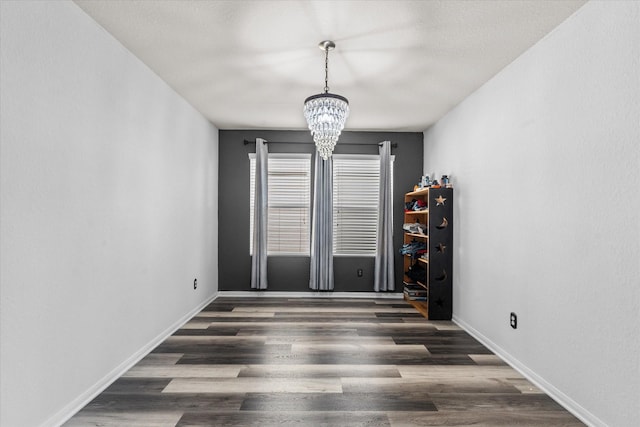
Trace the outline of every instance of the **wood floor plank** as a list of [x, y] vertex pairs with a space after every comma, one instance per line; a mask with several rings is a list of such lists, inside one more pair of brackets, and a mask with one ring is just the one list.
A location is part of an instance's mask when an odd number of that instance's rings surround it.
[[403, 322], [397, 318], [388, 317], [384, 318], [376, 317], [374, 312], [366, 316], [361, 313], [352, 313], [349, 317], [343, 316], [336, 316], [333, 314], [348, 314], [346, 313], [290, 313], [285, 316], [276, 315], [270, 316], [260, 316], [212, 317], [208, 318], [212, 323], [229, 323], [233, 324], [238, 322], [281, 325], [285, 322], [296, 323], [306, 323], [314, 325], [322, 323], [334, 325], [346, 322], [374, 322], [377, 324], [387, 323], [402, 324]]
[[103, 392], [86, 406], [82, 411], [105, 412], [146, 412], [151, 413], [167, 411], [169, 409], [177, 411], [198, 410], [208, 410], [212, 408], [217, 408], [221, 410], [239, 410], [245, 398], [244, 394], [225, 395], [215, 394], [181, 393], [174, 394], [166, 393], [113, 393]]
[[170, 340], [165, 341], [153, 350], [154, 353], [174, 353], [180, 350], [186, 354], [201, 353], [214, 353], [222, 356], [227, 355], [233, 356], [238, 354], [257, 355], [268, 355], [272, 354], [276, 355], [291, 354], [291, 344], [265, 344], [262, 342], [244, 343], [232, 342], [209, 342], [207, 339], [201, 340], [194, 339], [189, 341], [177, 342]]
[[176, 331], [172, 336], [183, 336], [187, 335], [192, 336], [198, 335], [203, 336], [238, 336], [239, 328], [230, 327], [215, 325], [209, 322], [207, 328], [202, 328], [198, 329], [194, 328], [189, 329], [183, 328]]
[[108, 393], [159, 393], [163, 391], [172, 380], [169, 378], [150, 378], [146, 377], [142, 378], [120, 377], [103, 392]]
[[125, 426], [130, 427], [174, 427], [180, 420], [183, 415], [183, 411], [158, 411], [153, 412], [145, 411], [134, 412], [128, 411], [104, 411], [102, 412], [82, 411], [74, 416], [71, 420], [64, 424], [67, 427], [121, 427]]
[[416, 312], [415, 313], [402, 311], [403, 312], [389, 311], [383, 311], [385, 312], [375, 311], [375, 317], [382, 318], [394, 318], [407, 319], [411, 318], [423, 320], [424, 318], [420, 313]]
[[267, 344], [265, 336], [247, 336], [207, 335], [203, 336], [199, 335], [172, 335], [165, 340], [164, 343], [180, 345], [206, 344], [213, 345], [235, 345], [254, 346]]
[[150, 353], [140, 360], [136, 366], [154, 366], [158, 365], [162, 366], [173, 365], [185, 354], [182, 353]]
[[426, 348], [428, 349], [431, 354], [463, 354], [467, 355], [472, 354], [476, 355], [479, 354], [492, 354], [490, 350], [483, 346], [478, 344], [477, 345], [473, 344], [426, 344]]
[[501, 358], [496, 355], [491, 353], [492, 354], [469, 354], [469, 356], [476, 364], [481, 365], [507, 365]]
[[543, 394], [545, 393], [529, 381], [524, 378], [506, 378], [506, 379], [499, 380], [503, 382], [511, 385], [517, 388], [521, 393], [526, 394]]
[[385, 354], [396, 354], [394, 353], [408, 354], [427, 355], [430, 353], [424, 345], [408, 345], [400, 346], [396, 345], [352, 343], [306, 344], [295, 343], [291, 345], [291, 352], [295, 354], [360, 354], [365, 353], [369, 355], [374, 354], [380, 355]]
[[231, 318], [267, 318], [274, 317], [275, 312], [239, 312], [233, 311], [229, 312], [225, 311], [202, 311], [193, 318], [196, 320], [204, 320], [204, 318], [218, 318], [222, 317]]
[[502, 381], [491, 378], [475, 378], [471, 379], [459, 377], [434, 379], [416, 378], [409, 379], [405, 378], [359, 378], [342, 378], [342, 388], [345, 393], [371, 393], [379, 391], [399, 393], [408, 392], [421, 392], [446, 394], [459, 393], [513, 393], [520, 394], [520, 389], [506, 381]]
[[348, 337], [359, 337], [356, 329], [338, 326], [332, 329], [324, 327], [322, 328], [297, 324], [295, 328], [287, 327], [266, 328], [257, 324], [255, 327], [248, 327], [238, 328], [237, 336], [255, 336], [280, 337], [299, 337], [328, 336], [332, 336], [344, 339]]
[[578, 420], [452, 321], [427, 321], [402, 299], [298, 298], [218, 298], [155, 348], [68, 421], [65, 426], [199, 427], [208, 426], [485, 426], [503, 427], [512, 426], [546, 427], [582, 425]]
[[[354, 312], [347, 311], [343, 312], [331, 312], [330, 315], [332, 319], [352, 319], [360, 321], [362, 320], [367, 321], [376, 319], [378, 313], [372, 312]], [[294, 312], [282, 311], [274, 312], [274, 317], [280, 318], [311, 317], [321, 319], [326, 319], [328, 313], [321, 312], [314, 310], [307, 311], [309, 312], [299, 311]]]
[[137, 378], [237, 378], [243, 368], [242, 365], [176, 365], [172, 366], [154, 365], [140, 365], [138, 364], [126, 372], [122, 377]]
[[461, 366], [429, 366], [428, 368], [418, 365], [401, 365], [397, 367], [402, 376], [407, 379], [414, 378], [442, 379], [455, 378], [492, 378], [501, 379], [516, 378], [523, 379], [522, 375], [508, 365], [498, 366], [489, 366], [485, 365], [479, 366], [475, 365]]
[[419, 412], [399, 411], [386, 413], [392, 427], [402, 427], [425, 426], [439, 427], [443, 426], [452, 427], [570, 427], [585, 426], [568, 412], [517, 411], [510, 410], [476, 411], [440, 411], [434, 412]]
[[305, 313], [313, 312], [326, 315], [330, 315], [334, 313], [405, 313], [414, 314], [416, 310], [408, 306], [398, 307], [389, 307], [381, 305], [375, 306], [368, 306], [364, 307], [352, 306], [339, 307], [334, 304], [328, 304], [327, 306], [297, 307], [289, 305], [277, 306], [271, 306], [263, 307], [261, 306], [237, 307], [232, 311], [237, 312], [279, 312], [294, 313], [298, 312]]
[[239, 427], [334, 427], [391, 427], [386, 413], [376, 412], [362, 412], [293, 411], [281, 412], [263, 411], [221, 412], [215, 411], [186, 413], [178, 423], [176, 427], [207, 427], [216, 426]]
[[279, 393], [275, 394], [248, 394], [241, 407], [240, 411], [297, 411], [301, 410], [330, 412], [335, 411], [423, 411], [436, 410], [435, 405], [431, 402], [427, 393], [347, 393], [340, 394], [318, 393]]
[[395, 365], [347, 365], [331, 364], [329, 365], [253, 365], [240, 369], [239, 377], [291, 378], [336, 378], [359, 377], [371, 378], [388, 377], [400, 378], [400, 373]]
[[566, 411], [561, 406], [548, 396], [543, 394], [499, 393], [432, 393], [431, 397], [438, 410], [449, 411], [482, 411], [505, 410], [546, 411]]
[[265, 344], [324, 344], [329, 345], [334, 344], [338, 345], [343, 344], [366, 345], [394, 345], [395, 343], [391, 337], [385, 336], [360, 337], [354, 333], [345, 336], [325, 335], [313, 334], [315, 335], [304, 335], [294, 336], [288, 335], [264, 336]]
[[[433, 330], [437, 330], [436, 326], [430, 323], [422, 323], [420, 322], [408, 323], [393, 321], [393, 319], [384, 319], [378, 318], [372, 319], [356, 318], [347, 320], [343, 319], [333, 319], [324, 317], [321, 321], [309, 322], [299, 326], [302, 327], [329, 330], [336, 328], [341, 329], [351, 329], [374, 330], [380, 332], [385, 333], [391, 330], [395, 330], [408, 332], [412, 331]], [[297, 327], [297, 322], [299, 317], [291, 319], [276, 318], [272, 319], [268, 318], [261, 319], [240, 321], [233, 319], [209, 319], [205, 322], [196, 322], [199, 323], [206, 323], [206, 327], [246, 328], [272, 329], [277, 330], [278, 328], [291, 330], [293, 325]], [[183, 328], [203, 329], [203, 324], [192, 325], [190, 321]]]
[[342, 386], [340, 379], [334, 378], [264, 378], [243, 377], [239, 378], [174, 378], [166, 387], [163, 393], [193, 393], [216, 394], [245, 393], [342, 393]]
[[437, 322], [435, 325], [438, 330], [440, 330], [444, 331], [449, 330], [462, 331], [462, 328], [450, 321], [444, 321], [440, 322]]
[[191, 320], [184, 325], [183, 325], [181, 329], [207, 329], [211, 325], [211, 321], [209, 320]]

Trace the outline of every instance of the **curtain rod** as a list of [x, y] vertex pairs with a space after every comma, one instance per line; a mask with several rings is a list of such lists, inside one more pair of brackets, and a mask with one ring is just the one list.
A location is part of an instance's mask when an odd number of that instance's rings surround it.
[[[315, 144], [312, 142], [292, 142], [280, 141], [268, 141], [264, 140], [264, 143], [275, 144]], [[382, 143], [346, 143], [343, 145], [377, 145], [381, 147]], [[253, 141], [244, 139], [244, 145], [247, 145], [251, 143], [255, 143], [257, 141]], [[397, 143], [391, 143], [391, 147], [393, 148], [397, 148]]]

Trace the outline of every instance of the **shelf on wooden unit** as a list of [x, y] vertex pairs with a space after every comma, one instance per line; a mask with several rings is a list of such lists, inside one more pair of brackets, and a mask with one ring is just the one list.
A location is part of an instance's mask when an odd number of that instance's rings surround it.
[[[428, 264], [428, 259], [424, 259], [424, 258], [419, 257], [414, 259], [418, 260], [416, 261], [426, 264]], [[406, 254], [405, 257], [412, 258], [413, 260], [413, 256], [410, 254]]]
[[423, 234], [411, 233], [406, 232], [405, 235], [414, 237], [423, 238], [428, 238], [428, 235]]
[[424, 188], [422, 189], [421, 189], [407, 193], [405, 193], [405, 197], [416, 196], [425, 195], [429, 193], [429, 188]]
[[413, 211], [407, 211], [406, 210], [405, 215], [415, 215], [424, 214], [428, 214], [428, 209], [423, 209], [425, 210]]
[[424, 288], [426, 290], [428, 290], [427, 286], [424, 284], [420, 282], [409, 282], [405, 280], [403, 280], [403, 285], [417, 285]]

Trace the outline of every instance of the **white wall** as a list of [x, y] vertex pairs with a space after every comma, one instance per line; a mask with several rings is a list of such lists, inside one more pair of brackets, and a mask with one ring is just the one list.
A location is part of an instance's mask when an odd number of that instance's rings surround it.
[[[456, 189], [454, 318], [512, 362], [593, 425], [638, 426], [640, 416], [640, 187], [640, 2], [590, 2], [477, 91], [425, 133], [425, 172], [450, 173]], [[508, 322], [512, 310], [519, 315], [519, 328], [512, 331]]]
[[[0, 424], [4, 427], [55, 425], [146, 350], [217, 292], [217, 210], [218, 130], [72, 2], [2, 1], [1, 6], [1, 274], [1, 377]], [[193, 290], [193, 279], [198, 277], [198, 290]]]

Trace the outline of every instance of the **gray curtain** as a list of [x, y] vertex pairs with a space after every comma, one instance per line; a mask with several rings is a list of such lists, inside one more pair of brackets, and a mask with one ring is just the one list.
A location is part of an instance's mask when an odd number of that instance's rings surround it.
[[392, 199], [391, 176], [391, 143], [385, 140], [381, 145], [379, 150], [380, 154], [380, 186], [379, 199], [377, 233], [377, 247], [375, 259], [374, 284], [374, 289], [376, 292], [383, 291], [395, 291], [393, 235], [393, 222]]
[[312, 223], [312, 235], [310, 257], [310, 278], [309, 287], [313, 290], [334, 290], [333, 258], [332, 250], [333, 242], [333, 206], [332, 202], [333, 192], [332, 157], [325, 160], [316, 152], [315, 157], [314, 192]]
[[267, 289], [267, 247], [268, 211], [268, 149], [264, 139], [256, 138], [256, 154], [254, 210], [253, 247], [251, 279], [251, 289]]

